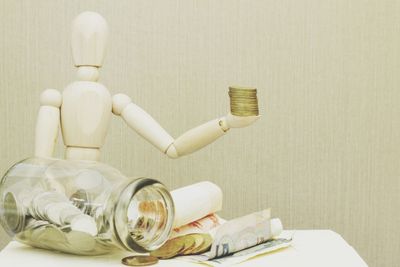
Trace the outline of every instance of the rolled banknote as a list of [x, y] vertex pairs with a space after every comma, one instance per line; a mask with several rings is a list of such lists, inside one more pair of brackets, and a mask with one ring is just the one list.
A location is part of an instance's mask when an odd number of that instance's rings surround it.
[[222, 203], [223, 195], [221, 189], [215, 184], [208, 181], [198, 183], [194, 184], [171, 191], [171, 193], [174, 203], [175, 207], [175, 211], [174, 228], [182, 226], [195, 221], [215, 212], [222, 210]]

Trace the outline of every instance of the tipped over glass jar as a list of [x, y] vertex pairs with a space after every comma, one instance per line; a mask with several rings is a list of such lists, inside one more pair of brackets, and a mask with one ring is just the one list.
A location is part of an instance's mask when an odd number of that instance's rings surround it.
[[174, 218], [174, 205], [170, 194], [163, 184], [154, 179], [146, 178], [128, 179], [117, 170], [109, 166], [98, 162], [88, 161], [70, 161], [54, 159], [30, 158], [16, 164], [10, 168], [0, 182], [0, 221], [6, 231], [18, 241], [35, 247], [82, 255], [98, 255], [108, 253], [116, 249], [122, 249], [141, 253], [158, 249], [167, 239], [172, 229]]

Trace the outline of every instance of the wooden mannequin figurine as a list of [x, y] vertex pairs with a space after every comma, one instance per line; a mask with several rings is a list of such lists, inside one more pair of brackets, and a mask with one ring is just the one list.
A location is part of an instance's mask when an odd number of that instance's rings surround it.
[[211, 143], [223, 135], [231, 128], [245, 127], [257, 120], [260, 116], [252, 116], [242, 117], [229, 114], [221, 118], [215, 119], [188, 131], [176, 139], [172, 138], [151, 116], [138, 106], [125, 94], [117, 94], [112, 97], [106, 87], [97, 81], [99, 77], [99, 69], [102, 65], [108, 32], [107, 22], [102, 16], [94, 12], [83, 12], [74, 19], [72, 26], [72, 49], [74, 62], [77, 69], [78, 80], [68, 85], [61, 94], [58, 90], [48, 89], [41, 94], [40, 100], [41, 106], [39, 110], [36, 127], [35, 148], [35, 156], [42, 157], [52, 157], [60, 125], [62, 132], [63, 140], [66, 147], [65, 157], [68, 159], [99, 160], [100, 150], [104, 143], [112, 113], [122, 117], [130, 127], [161, 151], [171, 158], [176, 158], [193, 152]]

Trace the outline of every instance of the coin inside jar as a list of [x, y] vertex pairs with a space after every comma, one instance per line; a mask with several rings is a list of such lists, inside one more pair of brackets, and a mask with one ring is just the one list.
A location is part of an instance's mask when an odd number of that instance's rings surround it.
[[70, 198], [71, 202], [72, 200], [73, 205], [80, 209], [81, 210], [85, 213], [90, 213], [90, 209], [89, 204], [90, 204], [89, 200], [89, 196], [87, 192], [85, 190], [81, 189], [72, 194]]
[[121, 262], [125, 265], [130, 266], [145, 266], [152, 265], [158, 263], [158, 258], [157, 258], [153, 256], [131, 256], [123, 258]]

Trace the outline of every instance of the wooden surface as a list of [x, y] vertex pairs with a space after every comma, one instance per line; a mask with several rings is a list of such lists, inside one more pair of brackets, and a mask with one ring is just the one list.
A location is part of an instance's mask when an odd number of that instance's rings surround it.
[[[283, 233], [286, 237], [293, 236], [293, 241], [292, 246], [266, 255], [256, 257], [253, 259], [234, 266], [253, 267], [259, 266], [292, 267], [304, 266], [311, 267], [336, 267], [340, 266], [363, 267], [368, 267], [363, 260], [351, 246], [339, 235], [333, 231], [325, 230], [304, 230], [302, 231], [286, 231]], [[6, 266], [21, 266], [42, 267], [53, 266], [56, 262], [58, 267], [68, 267], [72, 266], [81, 267], [103, 267], [122, 266], [120, 262], [122, 258], [133, 254], [126, 252], [118, 254], [92, 257], [65, 255], [67, 254], [56, 253], [40, 249], [36, 249], [20, 244], [16, 242], [12, 242], [7, 248], [0, 252], [0, 264]], [[197, 264], [193, 264], [172, 259], [170, 260], [162, 260], [156, 266], [164, 267], [185, 266], [200, 266]]]
[[[0, 172], [4, 173], [11, 164], [33, 154], [34, 132], [40, 94], [46, 88], [62, 89], [76, 78], [70, 47], [70, 22], [80, 11], [93, 10], [100, 12], [110, 23], [110, 39], [99, 81], [107, 86], [112, 94], [123, 92], [160, 122], [175, 138], [192, 127], [226, 113], [229, 108], [228, 85], [256, 86], [259, 90], [261, 120], [247, 129], [232, 130], [218, 142], [192, 155], [176, 160], [169, 159], [134, 133], [117, 117], [113, 117], [105, 146], [102, 151], [102, 160], [133, 176], [149, 176], [161, 179], [170, 189], [207, 179], [219, 184], [224, 192], [223, 216], [230, 218], [271, 206], [287, 228], [330, 228], [341, 234], [360, 254], [370, 266], [398, 266], [400, 243], [395, 237], [399, 236], [400, 176], [400, 2], [393, 0], [366, 1], [360, 0], [319, 1], [315, 0], [252, 1], [224, 0], [219, 1], [171, 0], [104, 1], [2, 0], [0, 6]], [[62, 155], [60, 143], [55, 154]], [[0, 243], [5, 242], [1, 234]]]

